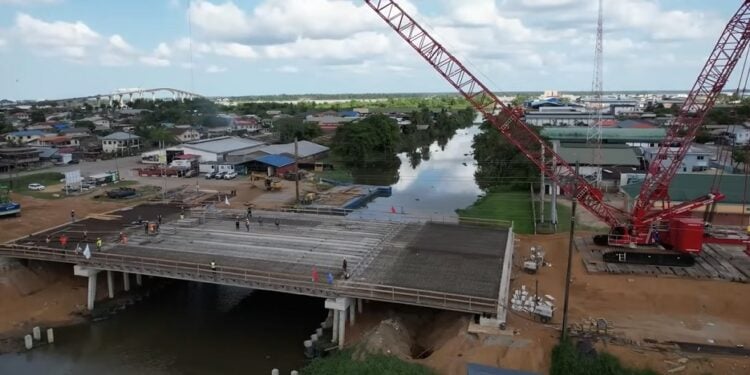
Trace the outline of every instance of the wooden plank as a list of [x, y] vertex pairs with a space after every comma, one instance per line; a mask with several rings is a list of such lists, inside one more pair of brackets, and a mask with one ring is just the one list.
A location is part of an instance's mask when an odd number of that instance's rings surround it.
[[737, 270], [727, 259], [727, 254], [723, 251], [717, 251], [713, 246], [709, 246], [708, 249], [722, 266], [727, 269], [728, 272], [731, 276], [733, 280], [744, 281], [746, 280], [746, 277], [737, 271]]

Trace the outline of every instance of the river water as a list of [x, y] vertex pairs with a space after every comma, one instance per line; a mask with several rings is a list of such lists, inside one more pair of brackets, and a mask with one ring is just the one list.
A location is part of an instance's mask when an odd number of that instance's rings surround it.
[[[140, 302], [106, 320], [56, 329], [56, 343], [24, 353], [0, 355], [0, 374], [89, 375], [150, 374], [270, 374], [272, 368], [280, 368], [282, 375], [304, 366], [303, 343], [325, 317], [326, 313], [321, 299], [198, 283], [176, 282], [157, 295]], [[412, 166], [413, 158], [407, 153], [399, 154], [400, 164], [391, 197], [378, 198], [360, 210], [362, 216], [397, 217], [402, 213], [412, 216], [439, 218], [456, 218], [455, 209], [471, 205], [480, 193], [473, 176], [475, 169], [471, 145], [473, 136], [481, 130], [475, 125], [458, 131], [442, 147], [438, 141], [421, 148], [419, 165]], [[381, 173], [394, 175], [394, 170]]]
[[456, 209], [467, 207], [476, 201], [481, 192], [473, 177], [476, 167], [472, 154], [472, 138], [481, 131], [477, 124], [457, 131], [442, 148], [437, 140], [429, 146], [429, 159], [421, 161], [416, 167], [412, 166], [409, 155], [405, 153], [397, 154], [401, 162], [397, 172], [398, 180], [392, 187], [392, 196], [377, 198], [360, 210], [355, 211], [351, 216], [398, 218], [392, 213], [432, 218], [438, 220], [445, 218], [457, 218]]
[[270, 374], [272, 368], [278, 368], [285, 374], [304, 366], [303, 341], [309, 337], [324, 319], [327, 313], [321, 299], [208, 284], [178, 282], [106, 320], [56, 329], [55, 334], [56, 343], [19, 354], [0, 355], [0, 374], [89, 375], [150, 374]]

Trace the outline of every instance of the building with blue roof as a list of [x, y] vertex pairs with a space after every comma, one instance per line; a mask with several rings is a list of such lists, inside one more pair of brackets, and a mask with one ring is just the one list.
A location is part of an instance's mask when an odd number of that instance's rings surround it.
[[276, 155], [270, 154], [259, 157], [250, 164], [250, 169], [256, 171], [261, 171], [265, 170], [268, 176], [274, 176], [283, 177], [288, 172], [294, 171], [295, 164], [295, 160], [290, 157], [282, 155]]

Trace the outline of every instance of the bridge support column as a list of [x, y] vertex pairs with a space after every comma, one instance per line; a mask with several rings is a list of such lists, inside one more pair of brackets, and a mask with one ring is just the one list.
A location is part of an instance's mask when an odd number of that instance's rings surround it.
[[137, 286], [142, 286], [142, 275], [140, 274], [136, 274], [136, 282]]
[[332, 343], [337, 343], [338, 341], [338, 326], [340, 317], [338, 316], [340, 315], [338, 310], [332, 310], [333, 312], [332, 336]]
[[348, 307], [349, 312], [349, 316], [350, 326], [353, 326], [355, 322], [356, 310], [355, 311], [356, 306], [354, 305], [357, 303], [354, 303]]
[[130, 290], [130, 282], [129, 273], [125, 272], [123, 272], [123, 287], [126, 292]]
[[325, 300], [325, 307], [332, 310], [334, 314], [333, 329], [333, 335], [332, 342], [337, 342], [340, 349], [343, 349], [345, 341], [345, 333], [347, 314], [347, 309], [349, 309], [350, 319], [353, 323], [355, 303], [354, 299], [345, 297], [338, 298]]
[[90, 311], [93, 310], [96, 296], [97, 284], [97, 276], [100, 270], [89, 268], [82, 266], [78, 265], [74, 265], [74, 275], [79, 276], [88, 277], [87, 309]]
[[107, 275], [108, 295], [110, 299], [114, 298], [114, 284], [113, 271], [112, 271], [107, 270]]
[[357, 298], [357, 312], [360, 314], [362, 314], [363, 310], [363, 299], [359, 298], [358, 300]]

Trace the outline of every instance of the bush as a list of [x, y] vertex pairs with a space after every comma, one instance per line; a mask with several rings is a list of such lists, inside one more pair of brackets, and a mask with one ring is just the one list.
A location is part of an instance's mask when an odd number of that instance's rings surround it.
[[552, 352], [552, 358], [550, 374], [553, 375], [657, 375], [657, 373], [647, 369], [631, 369], [622, 366], [617, 358], [607, 353], [603, 353], [589, 356], [579, 352], [570, 340], [565, 340], [554, 348]]
[[394, 375], [433, 375], [436, 373], [423, 366], [403, 361], [395, 357], [382, 355], [371, 355], [362, 361], [352, 360], [352, 350], [346, 350], [337, 353], [325, 358], [319, 358], [314, 360], [300, 372], [304, 375], [379, 375], [385, 374]]

